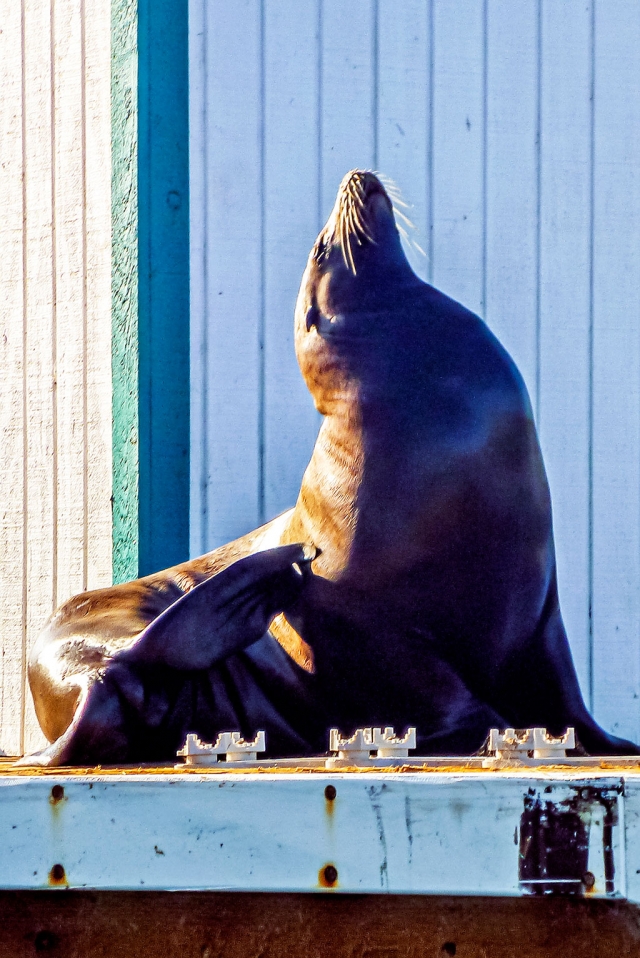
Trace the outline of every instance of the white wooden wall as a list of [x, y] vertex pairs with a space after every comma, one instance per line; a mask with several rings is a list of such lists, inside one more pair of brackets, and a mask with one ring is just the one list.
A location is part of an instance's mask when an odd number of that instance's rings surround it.
[[293, 504], [319, 423], [296, 366], [292, 343], [292, 315], [297, 288], [311, 243], [328, 213], [341, 177], [351, 167], [375, 168], [395, 179], [412, 206], [417, 238], [427, 255], [409, 254], [418, 273], [483, 316], [513, 354], [526, 378], [535, 408], [552, 489], [562, 605], [583, 688], [601, 723], [640, 741], [640, 45], [639, 0], [270, 0], [191, 0], [192, 430], [192, 552], [201, 553], [255, 526]]
[[86, 0], [6, 0], [0, 6], [0, 326], [0, 642], [0, 747], [10, 755], [33, 749], [42, 741], [26, 686], [26, 661], [30, 646], [53, 608], [73, 593], [111, 582], [110, 163], [110, 0]]

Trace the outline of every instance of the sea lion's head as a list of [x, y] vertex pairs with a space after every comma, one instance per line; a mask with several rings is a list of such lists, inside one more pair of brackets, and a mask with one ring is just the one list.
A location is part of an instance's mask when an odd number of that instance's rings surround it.
[[337, 399], [348, 398], [352, 368], [349, 362], [357, 348], [356, 343], [370, 337], [377, 327], [376, 316], [387, 315], [403, 290], [420, 282], [411, 269], [402, 247], [393, 201], [379, 177], [371, 171], [352, 170], [342, 179], [333, 209], [310, 253], [298, 296], [295, 315], [296, 352], [302, 373], [320, 411], [327, 414]]

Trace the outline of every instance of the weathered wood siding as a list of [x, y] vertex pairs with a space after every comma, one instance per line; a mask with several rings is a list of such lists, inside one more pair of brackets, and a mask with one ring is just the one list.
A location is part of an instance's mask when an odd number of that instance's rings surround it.
[[0, 747], [10, 755], [35, 748], [42, 740], [26, 686], [26, 662], [32, 643], [53, 608], [73, 593], [111, 581], [110, 162], [110, 3], [104, 0], [85, 5], [85, 0], [14, 0], [2, 4], [0, 15], [0, 194], [3, 200], [0, 221], [0, 428], [2, 453], [0, 479]]
[[640, 6], [634, 0], [304, 0], [191, 0], [192, 446], [191, 549], [198, 554], [243, 532], [292, 505], [319, 423], [297, 369], [292, 347], [292, 311], [308, 249], [330, 209], [341, 175], [356, 165], [378, 169], [395, 179], [412, 206], [417, 239], [428, 255], [409, 252], [418, 273], [484, 316], [517, 360], [532, 394], [552, 488], [562, 604], [583, 688], [598, 717], [608, 728], [640, 740]]

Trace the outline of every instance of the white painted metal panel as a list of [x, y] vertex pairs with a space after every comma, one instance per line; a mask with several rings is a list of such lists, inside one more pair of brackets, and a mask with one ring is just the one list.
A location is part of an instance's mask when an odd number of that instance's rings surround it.
[[206, 148], [205, 159], [207, 200], [206, 249], [206, 341], [204, 347], [206, 410], [203, 420], [202, 453], [207, 491], [204, 522], [207, 549], [219, 545], [260, 524], [260, 419], [261, 415], [263, 346], [261, 339], [263, 298], [262, 228], [263, 109], [261, 68], [262, 44], [261, 6], [251, 0], [205, 4], [206, 65]]
[[483, 4], [473, 0], [460, 0], [455, 5], [443, 0], [434, 0], [433, 33], [433, 140], [432, 283], [476, 313], [483, 313], [483, 266], [484, 244], [483, 200], [484, 165], [484, 31]]
[[493, 0], [488, 5], [486, 29], [486, 162], [485, 173], [486, 234], [485, 265], [485, 319], [515, 360], [526, 382], [534, 408], [537, 404], [538, 346], [537, 340], [538, 180], [538, 6], [537, 0], [525, 0], [515, 5], [508, 0]]
[[540, 83], [540, 189], [539, 384], [537, 422], [552, 494], [560, 598], [562, 610], [583, 692], [591, 699], [590, 541], [589, 526], [590, 464], [590, 287], [591, 9], [580, 0], [542, 4]]
[[594, 214], [593, 339], [593, 550], [594, 706], [596, 716], [608, 727], [637, 740], [640, 735], [639, 707], [640, 701], [640, 415], [640, 310], [638, 292], [640, 269], [640, 76], [637, 66], [640, 47], [640, 5], [622, 0], [597, 0], [595, 11], [594, 91]]
[[320, 157], [321, 161], [321, 220], [325, 220], [332, 208], [339, 183], [346, 172], [353, 168], [375, 168], [377, 164], [377, 146], [378, 138], [376, 126], [378, 93], [376, 3], [372, 0], [322, 0], [321, 45]]
[[263, 457], [261, 499], [261, 518], [269, 518], [289, 508], [296, 499], [304, 469], [308, 463], [319, 426], [319, 417], [300, 374], [294, 351], [292, 318], [300, 280], [310, 249], [319, 230], [318, 203], [320, 172], [317, 115], [319, 91], [319, 0], [310, 0], [302, 5], [296, 0], [286, 0], [265, 6], [264, 69], [264, 310], [263, 314], [264, 394], [262, 409]]
[[[592, 895], [625, 896], [625, 845], [629, 847], [629, 873], [638, 864], [637, 817], [635, 810], [640, 794], [629, 789], [624, 799], [622, 779], [610, 773], [531, 773], [387, 773], [171, 775], [0, 776], [0, 885], [4, 888], [45, 888], [144, 889], [515, 895], [530, 893], [537, 880], [521, 873], [521, 854], [528, 856], [527, 810], [536, 796], [544, 801], [548, 820], [578, 801], [588, 844], [587, 870], [573, 884], [593, 877]], [[603, 813], [609, 808], [611, 833], [603, 834]], [[333, 801], [324, 797], [327, 784], [336, 791]], [[625, 805], [631, 804], [633, 814], [625, 818]], [[335, 870], [327, 880], [327, 865]]]
[[426, 280], [428, 276], [427, 250], [428, 246], [430, 207], [429, 185], [431, 92], [430, 87], [431, 72], [429, 67], [430, 31], [429, 5], [422, 0], [406, 0], [401, 5], [389, 0], [382, 0], [379, 6], [378, 39], [378, 83], [377, 124], [378, 136], [377, 167], [395, 183], [409, 207], [403, 211], [411, 219], [414, 229], [406, 228], [412, 243], [404, 242], [405, 250], [415, 272]]

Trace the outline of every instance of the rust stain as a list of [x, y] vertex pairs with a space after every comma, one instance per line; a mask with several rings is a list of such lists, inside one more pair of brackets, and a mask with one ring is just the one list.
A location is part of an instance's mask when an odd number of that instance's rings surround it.
[[56, 863], [51, 868], [48, 875], [48, 885], [51, 887], [68, 887], [68, 881], [65, 870], [62, 864]]
[[318, 875], [318, 887], [329, 889], [334, 889], [338, 887], [338, 871], [334, 864], [328, 863], [320, 868]]
[[598, 889], [596, 886], [596, 882], [595, 877], [592, 872], [587, 871], [583, 876], [582, 881], [585, 889], [585, 893], [586, 897], [594, 895], [598, 893]]

